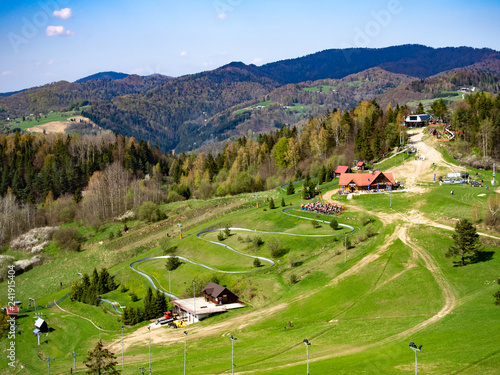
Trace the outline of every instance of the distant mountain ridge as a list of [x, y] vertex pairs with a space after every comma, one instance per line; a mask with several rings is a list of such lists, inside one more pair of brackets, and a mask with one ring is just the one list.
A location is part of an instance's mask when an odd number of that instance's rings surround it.
[[76, 80], [75, 83], [82, 83], [90, 80], [99, 79], [108, 79], [115, 80], [122, 79], [128, 76], [129, 76], [129, 74], [111, 71], [106, 71], [108, 72], [101, 72]]
[[[411, 86], [399, 86], [449, 72], [467, 70], [477, 72], [487, 71], [490, 75], [500, 70], [500, 52], [486, 48], [457, 47], [435, 48], [418, 45], [403, 45], [376, 49], [370, 48], [332, 49], [293, 59], [278, 61], [261, 66], [247, 65], [241, 62], [233, 62], [213, 70], [174, 78], [157, 75], [145, 77], [114, 72], [104, 72], [83, 78], [73, 83], [63, 81], [31, 89], [0, 99], [0, 119], [24, 114], [78, 107], [78, 103], [84, 100], [91, 104], [84, 109], [84, 114], [101, 127], [124, 135], [155, 142], [164, 150], [188, 151], [199, 147], [200, 143], [215, 142], [252, 130], [258, 132], [283, 122], [292, 126], [308, 116], [317, 114], [333, 108], [348, 109], [361, 100], [379, 97], [389, 101], [396, 97], [414, 100], [421, 97], [431, 98], [438, 93], [427, 87], [425, 93], [415, 92]], [[246, 111], [245, 107], [269, 101], [266, 111], [273, 110], [273, 114]], [[470, 77], [495, 89], [496, 77], [482, 76]], [[301, 112], [283, 117], [274, 115], [283, 109]]]

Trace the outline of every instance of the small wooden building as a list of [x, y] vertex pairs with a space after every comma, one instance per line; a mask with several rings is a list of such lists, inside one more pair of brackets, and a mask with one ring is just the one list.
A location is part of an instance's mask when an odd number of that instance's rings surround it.
[[362, 161], [358, 161], [357, 166], [357, 170], [360, 171], [364, 171], [365, 167], [365, 163]]
[[16, 318], [19, 312], [19, 307], [17, 306], [9, 306], [5, 308], [6, 315], [12, 317]]
[[334, 177], [339, 177], [341, 174], [346, 173], [350, 173], [352, 172], [350, 167], [348, 166], [338, 166], [334, 172]]
[[35, 323], [34, 324], [36, 328], [34, 332], [34, 335], [36, 330], [37, 330], [41, 332], [48, 332], [48, 326], [46, 322], [43, 319], [39, 318], [35, 321]]
[[215, 304], [227, 304], [234, 303], [238, 302], [238, 296], [237, 296], [225, 287], [220, 285], [213, 282], [209, 282], [203, 290], [205, 301], [214, 303]]

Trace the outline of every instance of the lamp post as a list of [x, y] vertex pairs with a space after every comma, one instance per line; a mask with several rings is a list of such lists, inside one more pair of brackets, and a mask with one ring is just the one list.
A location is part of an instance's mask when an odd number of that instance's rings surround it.
[[312, 344], [306, 339], [304, 339], [303, 342], [306, 346], [306, 353], [307, 363], [306, 361], [307, 365], [307, 370], [306, 375], [309, 375], [309, 360], [308, 347]]
[[74, 373], [77, 373], [76, 366], [76, 356], [78, 356], [81, 354], [73, 352], [72, 353], [74, 360]]
[[347, 233], [345, 233], [345, 264], [347, 260]]
[[122, 369], [124, 372], [124, 348], [123, 335], [123, 331], [124, 327], [122, 324], [121, 328], [122, 348]]
[[182, 224], [178, 223], [177, 225], [179, 228], [180, 238], [182, 241], [182, 231], [181, 227], [182, 229]]
[[415, 375], [419, 374], [418, 373], [417, 362], [417, 352], [420, 351], [421, 351], [422, 346], [421, 344], [418, 348], [417, 346], [414, 342], [410, 342], [409, 347], [414, 350], [415, 354]]
[[149, 336], [149, 374], [153, 373], [152, 372], [151, 365], [151, 326], [148, 326]]
[[81, 281], [83, 284], [83, 274], [79, 272], [78, 271], [78, 275], [80, 275]]
[[184, 375], [186, 375], [186, 364], [187, 348], [187, 336], [188, 332], [186, 331], [184, 331], [185, 338], [185, 342], [184, 359]]
[[258, 194], [254, 194], [254, 195], [256, 199], [256, 207], [259, 208]]
[[232, 334], [228, 337], [231, 339], [232, 347], [232, 375], [234, 375], [234, 341], [238, 339], [237, 338], [232, 336]]
[[193, 324], [195, 321], [196, 311], [195, 294], [195, 285], [196, 283], [194, 279], [193, 282], [193, 307], [194, 311], [193, 320]]
[[170, 274], [171, 270], [169, 268], [168, 272], [169, 271], [168, 275], [169, 273], [169, 298], [171, 298], [171, 281]]
[[50, 375], [50, 362], [51, 360], [55, 360], [55, 358], [51, 357], [47, 357], [46, 359], [48, 362], [48, 374]]

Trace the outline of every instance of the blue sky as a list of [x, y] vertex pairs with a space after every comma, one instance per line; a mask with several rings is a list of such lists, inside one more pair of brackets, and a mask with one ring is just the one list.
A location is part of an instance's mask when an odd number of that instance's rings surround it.
[[64, 0], [12, 1], [0, 0], [0, 92], [12, 91], [62, 80], [72, 81], [97, 72], [109, 70], [144, 75], [156, 73], [177, 76], [213, 69], [232, 61], [240, 61], [259, 65], [283, 59], [297, 57], [331, 48], [362, 47], [376, 48], [411, 43], [416, 43], [435, 47], [458, 46], [487, 47], [500, 51], [500, 2], [495, 0], [464, 1], [460, 0], [361, 0], [341, 1], [311, 0], [264, 1], [258, 0], [166, 0], [162, 1], [142, 0]]

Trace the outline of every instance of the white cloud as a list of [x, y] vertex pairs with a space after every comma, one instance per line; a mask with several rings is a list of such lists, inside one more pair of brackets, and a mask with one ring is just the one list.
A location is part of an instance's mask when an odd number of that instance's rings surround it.
[[55, 73], [51, 72], [46, 72], [44, 75], [48, 77], [53, 77], [57, 76]]
[[71, 18], [72, 14], [72, 12], [70, 8], [64, 8], [60, 10], [56, 10], [53, 12], [53, 16], [56, 17], [63, 19], [67, 19]]
[[202, 65], [203, 67], [207, 67], [213, 65], [213, 61], [208, 61], [210, 62], [203, 62]]
[[221, 13], [217, 15], [216, 18], [219, 19], [226, 19], [228, 18], [228, 14], [226, 13]]
[[181, 57], [186, 57], [188, 54], [188, 52], [186, 51], [182, 51], [180, 54]]
[[55, 61], [55, 59], [49, 59], [47, 63], [48, 65], [52, 65]]
[[255, 59], [251, 61], [251, 64], [259, 65], [263, 63], [263, 59], [261, 58], [255, 58]]
[[4, 71], [0, 74], [3, 76], [8, 76], [13, 74], [14, 72], [10, 70], [5, 70], [7, 71]]
[[65, 30], [64, 26], [47, 26], [46, 31], [46, 35], [49, 36], [71, 36], [75, 33], [69, 30]]

